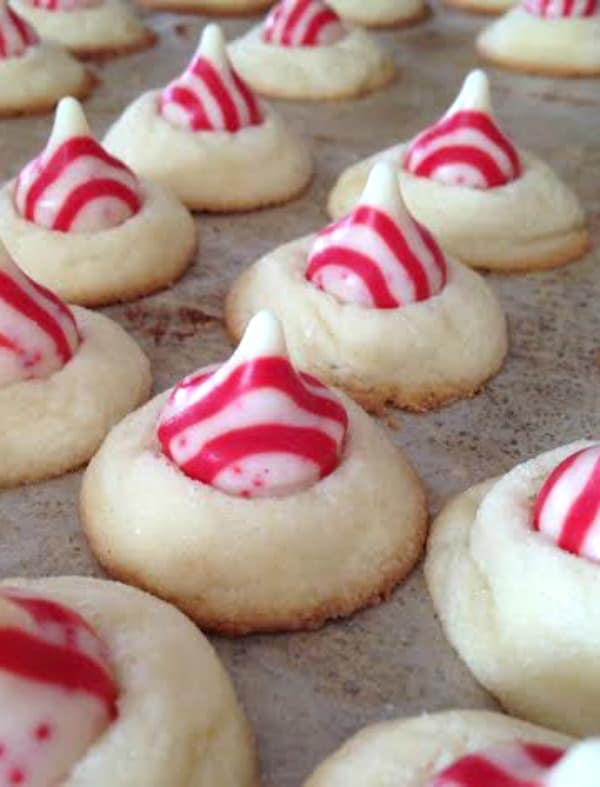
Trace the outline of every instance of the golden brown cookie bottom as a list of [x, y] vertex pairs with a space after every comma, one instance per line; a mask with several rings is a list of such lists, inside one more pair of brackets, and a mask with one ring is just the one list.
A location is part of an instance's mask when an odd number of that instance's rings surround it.
[[413, 540], [405, 542], [403, 552], [397, 558], [394, 566], [381, 576], [379, 586], [351, 591], [335, 600], [322, 604], [295, 616], [241, 616], [224, 620], [217, 610], [213, 616], [200, 597], [196, 602], [173, 595], [164, 590], [159, 591], [154, 583], [148, 583], [142, 573], [128, 570], [110, 560], [110, 551], [100, 544], [101, 535], [97, 529], [86, 526], [86, 522], [93, 519], [93, 500], [89, 494], [82, 496], [80, 513], [87, 539], [96, 558], [110, 577], [152, 593], [173, 604], [195, 621], [203, 630], [226, 636], [235, 637], [252, 634], [318, 630], [331, 620], [347, 617], [361, 610], [379, 605], [388, 599], [396, 587], [412, 570], [419, 559], [427, 537], [427, 514], [425, 501], [423, 497], [421, 523], [414, 530]]
[[500, 15], [506, 12], [507, 8], [493, 8], [484, 2], [479, 2], [476, 0], [443, 0], [443, 4], [450, 8], [468, 13], [482, 15], [491, 17]]
[[124, 44], [117, 46], [106, 46], [94, 48], [86, 47], [68, 47], [69, 52], [79, 58], [84, 60], [93, 59], [99, 60], [115, 58], [132, 54], [143, 51], [152, 47], [159, 41], [159, 35], [150, 29], [145, 29], [144, 36], [128, 44]]
[[240, 5], [244, 6], [236, 9], [226, 0], [222, 3], [207, 5], [201, 0], [167, 0], [138, 0], [139, 5], [145, 8], [157, 11], [225, 17], [244, 17], [257, 15], [273, 5], [274, 0], [248, 0]]
[[356, 24], [375, 29], [386, 30], [400, 29], [418, 24], [430, 18], [434, 14], [429, 6], [424, 6], [412, 15], [395, 21], [380, 22], [374, 21], [366, 22], [360, 18], [354, 17], [350, 14], [344, 14], [343, 19], [351, 23]]
[[[584, 66], [573, 66], [544, 64], [531, 61], [525, 56], [521, 58], [512, 57], [504, 57], [497, 54], [488, 52], [481, 44], [477, 44], [478, 54], [486, 61], [492, 65], [509, 70], [540, 76], [563, 78], [600, 77], [600, 65]], [[556, 263], [546, 267], [555, 267], [564, 263]]]

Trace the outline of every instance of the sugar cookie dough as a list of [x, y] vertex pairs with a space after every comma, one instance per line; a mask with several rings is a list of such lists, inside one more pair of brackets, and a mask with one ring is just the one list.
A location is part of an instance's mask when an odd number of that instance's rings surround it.
[[137, 172], [168, 187], [191, 209], [215, 212], [242, 211], [288, 202], [298, 196], [310, 182], [313, 170], [312, 160], [305, 145], [279, 114], [256, 98], [230, 65], [222, 32], [217, 25], [209, 25], [204, 30], [198, 49], [187, 70], [163, 90], [146, 92], [132, 103], [109, 130], [104, 141], [107, 150], [123, 160]]
[[201, 370], [129, 417], [113, 430], [85, 474], [81, 499], [83, 525], [93, 551], [110, 575], [152, 591], [176, 604], [206, 629], [232, 634], [318, 628], [330, 618], [343, 617], [386, 597], [417, 561], [425, 534], [426, 514], [422, 485], [406, 459], [367, 415], [344, 396], [325, 387], [312, 376], [297, 373], [288, 360], [281, 326], [271, 314], [257, 314], [235, 354], [222, 366]]
[[170, 192], [149, 180], [140, 180], [120, 161], [110, 156], [93, 138], [80, 105], [74, 99], [63, 99], [58, 107], [54, 128], [44, 151], [24, 168], [17, 179], [5, 185], [0, 192], [0, 235], [11, 253], [27, 273], [71, 303], [94, 306], [137, 298], [168, 286], [181, 276], [193, 260], [197, 245], [195, 225], [190, 214]]
[[[543, 162], [530, 153], [516, 148], [498, 127], [492, 115], [487, 78], [482, 71], [474, 71], [468, 77], [455, 103], [441, 120], [408, 143], [401, 143], [352, 166], [342, 174], [330, 195], [328, 206], [332, 218], [341, 218], [354, 206], [375, 163], [382, 160], [392, 163], [396, 169], [403, 195], [409, 209], [434, 235], [448, 254], [473, 267], [503, 272], [522, 272], [555, 267], [576, 261], [588, 250], [590, 240], [582, 207], [574, 192]], [[466, 152], [462, 140], [466, 133], [471, 141]]]
[[219, 16], [247, 16], [256, 14], [266, 10], [273, 4], [274, 0], [138, 0], [142, 6], [154, 10], [168, 11], [174, 13], [188, 13]]
[[425, 0], [370, 0], [366, 2], [362, 0], [330, 0], [329, 4], [344, 20], [356, 24], [371, 27], [400, 27], [414, 24], [427, 18], [431, 12]]
[[[571, 739], [554, 732], [493, 712], [469, 710], [453, 710], [417, 717], [384, 722], [365, 727], [322, 763], [305, 783], [303, 787], [378, 787], [389, 784], [395, 787], [431, 787], [434, 777], [455, 761], [471, 753], [511, 747], [520, 742], [564, 749], [572, 743]], [[485, 780], [478, 784], [466, 782], [463, 787], [487, 787]], [[450, 787], [444, 782], [436, 782], [436, 787]], [[513, 782], [501, 782], [509, 787]]]
[[293, 362], [330, 384], [340, 387], [368, 409], [379, 411], [388, 403], [413, 410], [427, 410], [457, 398], [471, 396], [501, 367], [509, 345], [504, 311], [491, 290], [481, 277], [442, 253], [433, 237], [410, 216], [402, 201], [394, 169], [381, 162], [373, 168], [366, 189], [352, 214], [317, 234], [286, 244], [262, 258], [238, 277], [227, 298], [225, 313], [229, 333], [238, 340], [251, 316], [261, 309], [271, 309], [282, 320]]
[[253, 28], [243, 36], [230, 44], [229, 51], [234, 66], [254, 90], [261, 94], [275, 98], [305, 100], [327, 100], [352, 98], [379, 90], [393, 79], [395, 72], [393, 61], [381, 48], [374, 38], [359, 28], [346, 28], [334, 11], [318, 0], [313, 0], [298, 14], [298, 7], [303, 0], [284, 0], [275, 7], [264, 23]]
[[[600, 463], [596, 446], [582, 441], [545, 453], [514, 468], [498, 479], [481, 483], [451, 500], [436, 520], [429, 543], [425, 571], [429, 590], [447, 637], [477, 678], [511, 714], [577, 735], [596, 734], [600, 724], [600, 670], [597, 655], [600, 644], [600, 627], [597, 617], [598, 563], [583, 554], [573, 554], [569, 542], [554, 543], [573, 502], [585, 493], [587, 503], [579, 513], [594, 518], [600, 508]], [[549, 485], [556, 484], [556, 471], [567, 459], [567, 483], [553, 501], [546, 499]], [[540, 530], [536, 525], [538, 514], [547, 502], [551, 504], [550, 523], [545, 522]], [[578, 452], [593, 446], [593, 450], [585, 454], [583, 464], [571, 465], [579, 460]], [[598, 539], [595, 524], [591, 539]]]
[[[597, 0], [583, 0], [573, 3], [556, 0], [549, 5], [539, 0], [529, 0], [510, 11], [482, 31], [477, 40], [477, 50], [484, 59], [494, 65], [528, 73], [558, 77], [587, 77], [600, 75], [600, 5]], [[545, 7], [556, 9], [555, 15], [543, 16]]]
[[15, 11], [32, 25], [39, 35], [44, 39], [63, 46], [73, 54], [83, 57], [108, 57], [122, 55], [148, 48], [156, 42], [156, 33], [145, 27], [121, 0], [60, 0], [51, 8], [36, 0], [10, 0], [11, 5]]
[[94, 79], [91, 73], [58, 45], [42, 42], [33, 28], [12, 9], [5, 0], [0, 0], [0, 38], [4, 44], [0, 48], [0, 117], [34, 114], [51, 110], [63, 95], [68, 94], [83, 99], [89, 94], [94, 84]]
[[[64, 787], [201, 787], [258, 787], [257, 763], [251, 732], [230, 681], [211, 646], [194, 625], [172, 607], [144, 593], [113, 582], [81, 577], [59, 577], [40, 579], [4, 579], [0, 586], [1, 641], [24, 654], [16, 671], [11, 671], [5, 647], [0, 674], [3, 696], [0, 720], [3, 736], [3, 762], [11, 771], [14, 785], [19, 773], [29, 784], [60, 784]], [[35, 745], [22, 745], [30, 729]]]
[[72, 311], [53, 294], [24, 275], [0, 246], [0, 416], [3, 426], [0, 432], [0, 488], [39, 480], [63, 474], [84, 464], [97, 449], [111, 427], [130, 411], [146, 400], [151, 386], [149, 362], [138, 346], [118, 324], [100, 314], [74, 307]]

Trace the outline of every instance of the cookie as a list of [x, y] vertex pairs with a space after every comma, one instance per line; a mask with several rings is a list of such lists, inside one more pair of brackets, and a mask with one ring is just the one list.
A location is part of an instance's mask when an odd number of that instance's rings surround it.
[[5, 784], [54, 784], [95, 787], [129, 783], [150, 787], [208, 785], [215, 787], [258, 787], [257, 761], [251, 731], [229, 680], [212, 647], [192, 623], [172, 607], [140, 591], [107, 581], [80, 577], [59, 577], [40, 579], [6, 579], [0, 585], [1, 650], [0, 675], [3, 703], [0, 719]]
[[343, 617], [385, 598], [418, 560], [426, 530], [425, 502], [420, 481], [404, 456], [365, 413], [344, 396], [329, 389], [313, 377], [295, 371], [288, 359], [281, 327], [272, 314], [257, 314], [235, 354], [222, 366], [199, 371], [128, 418], [111, 433], [85, 474], [81, 498], [82, 523], [94, 554], [110, 575], [150, 590], [178, 606], [206, 629], [233, 635], [318, 628], [331, 618]]
[[[312, 160], [306, 146], [277, 112], [257, 99], [231, 66], [228, 59], [223, 34], [217, 25], [208, 25], [203, 32], [198, 49], [187, 70], [163, 90], [145, 93], [132, 103], [109, 130], [103, 142], [108, 151], [122, 159], [137, 172], [169, 188], [191, 209], [212, 212], [234, 212], [262, 208], [291, 201], [304, 191], [311, 179], [313, 170]], [[168, 157], [163, 155], [165, 148], [171, 152]]]
[[3, 43], [0, 47], [0, 118], [42, 113], [52, 110], [63, 95], [68, 94], [82, 99], [87, 97], [96, 82], [92, 74], [58, 45], [42, 42], [33, 28], [12, 9], [5, 0], [0, 0], [0, 39]]
[[508, 348], [506, 321], [498, 300], [481, 277], [442, 253], [434, 238], [410, 216], [403, 203], [394, 168], [384, 163], [375, 165], [359, 204], [347, 217], [312, 236], [288, 243], [263, 257], [240, 276], [228, 295], [225, 312], [227, 328], [234, 339], [239, 339], [252, 315], [261, 309], [270, 309], [281, 318], [294, 362], [330, 384], [341, 388], [365, 407], [378, 413], [388, 404], [423, 412], [458, 398], [472, 396], [500, 369]]
[[[590, 241], [583, 209], [576, 195], [546, 164], [527, 151], [517, 148], [500, 129], [492, 114], [487, 77], [482, 71], [474, 71], [468, 76], [456, 101], [440, 121], [416, 136], [412, 141], [399, 144], [352, 166], [341, 175], [329, 197], [328, 210], [335, 220], [347, 214], [356, 203], [372, 168], [379, 161], [389, 161], [396, 169], [404, 199], [413, 215], [432, 231], [445, 251], [471, 267], [506, 273], [526, 272], [557, 267], [576, 261], [588, 250]], [[470, 145], [463, 144], [463, 137], [468, 134]]]
[[331, 100], [353, 98], [379, 90], [389, 83], [395, 75], [395, 68], [392, 60], [380, 47], [376, 40], [360, 29], [345, 27], [336, 13], [319, 0], [282, 0], [271, 12], [264, 23], [255, 27], [230, 45], [229, 50], [233, 65], [254, 90], [268, 97], [299, 100]]
[[11, 0], [12, 8], [29, 23], [43, 39], [60, 45], [76, 56], [104, 58], [128, 54], [148, 48], [156, 43], [157, 37], [153, 31], [145, 27], [120, 0], [58, 0], [50, 5], [40, 0]]
[[478, 53], [487, 61], [504, 68], [545, 76], [564, 77], [587, 77], [600, 75], [600, 3], [596, 0], [583, 0], [574, 3], [557, 1], [553, 3], [546, 3], [541, 0], [526, 0], [521, 5], [513, 9], [482, 31], [477, 40]]
[[600, 722], [597, 655], [599, 634], [593, 610], [598, 581], [598, 528], [600, 504], [600, 450], [597, 444], [575, 443], [539, 456], [520, 465], [500, 477], [475, 486], [448, 502], [435, 523], [429, 543], [425, 572], [432, 599], [449, 640], [477, 678], [513, 715], [576, 735], [596, 734]]
[[110, 155], [93, 138], [80, 105], [73, 99], [63, 99], [58, 108], [54, 127], [44, 151], [23, 169], [17, 179], [5, 185], [0, 192], [0, 233], [10, 251], [27, 273], [71, 303], [92, 306], [133, 299], [167, 287], [182, 275], [194, 259], [197, 243], [195, 226], [191, 216], [174, 195], [153, 182], [140, 179], [120, 161]]
[[106, 317], [75, 307], [71, 310], [55, 295], [26, 277], [0, 247], [0, 410], [3, 426], [0, 436], [0, 487], [14, 486], [60, 475], [84, 464], [97, 449], [110, 428], [126, 414], [146, 400], [151, 386], [149, 362], [137, 345], [116, 323]]

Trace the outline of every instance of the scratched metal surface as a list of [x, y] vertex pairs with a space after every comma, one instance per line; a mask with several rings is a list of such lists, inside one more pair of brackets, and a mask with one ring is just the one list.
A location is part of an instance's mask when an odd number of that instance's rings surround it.
[[[597, 436], [600, 386], [599, 348], [600, 252], [600, 81], [559, 81], [492, 72], [497, 111], [515, 139], [547, 159], [575, 187], [587, 206], [597, 249], [578, 265], [550, 273], [510, 278], [490, 277], [511, 318], [512, 350], [505, 369], [478, 398], [423, 416], [402, 416], [384, 425], [411, 457], [426, 483], [432, 512], [436, 512], [444, 498], [535, 453], [582, 436]], [[482, 707], [493, 705], [447, 645], [435, 620], [419, 570], [398, 589], [389, 603], [314, 633], [214, 641], [234, 680], [258, 735], [265, 787], [296, 787], [307, 773], [349, 734], [371, 720], [455, 706]], [[196, 367], [225, 357], [230, 349], [221, 323], [223, 296], [237, 272], [272, 247], [321, 226], [325, 196], [338, 171], [359, 158], [406, 137], [437, 116], [452, 99], [465, 71], [477, 64], [471, 40], [483, 21], [440, 10], [431, 21], [415, 29], [380, 35], [399, 63], [399, 79], [388, 91], [359, 101], [326, 105], [281, 104], [281, 110], [311, 141], [317, 161], [317, 176], [309, 192], [300, 201], [281, 209], [234, 217], [199, 217], [202, 246], [194, 269], [169, 292], [106, 310], [137, 338], [152, 360], [157, 392]], [[58, 480], [0, 494], [0, 576], [75, 573], [100, 574], [79, 530], [77, 508], [80, 473]], [[192, 51], [202, 21], [163, 15], [150, 20], [161, 35], [161, 44], [152, 51], [97, 67], [102, 84], [85, 107], [96, 130], [101, 133], [117, 113], [143, 89], [164, 83], [181, 68]], [[49, 128], [47, 117], [0, 123], [0, 177], [7, 178], [40, 149]], [[249, 22], [227, 22], [228, 34], [239, 33]]]

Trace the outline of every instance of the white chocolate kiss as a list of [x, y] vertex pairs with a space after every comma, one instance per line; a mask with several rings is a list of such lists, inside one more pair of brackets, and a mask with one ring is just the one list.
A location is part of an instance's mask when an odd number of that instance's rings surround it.
[[[75, 353], [79, 344], [79, 338], [75, 322], [50, 298], [34, 286], [33, 282], [17, 267], [4, 247], [0, 245], [0, 387], [27, 380], [45, 378], [62, 368], [65, 364], [55, 340], [56, 332], [62, 334], [71, 355]], [[7, 277], [20, 294], [17, 303], [9, 299], [3, 289], [2, 277]], [[34, 318], [30, 306], [43, 312], [47, 322], [54, 326], [54, 336]]]
[[[495, 124], [494, 112], [492, 104], [489, 80], [484, 70], [476, 69], [468, 74], [455, 100], [440, 120], [431, 127], [415, 137], [409, 149], [410, 165], [406, 168], [414, 172], [424, 159], [437, 151], [458, 146], [472, 147], [479, 150], [493, 160], [507, 178], [513, 173], [513, 163], [499, 144], [485, 132], [473, 126], [465, 126], [441, 133], [425, 142], [421, 138], [460, 112], [476, 112], [487, 116], [492, 124]], [[456, 160], [436, 167], [433, 177], [437, 181], [451, 185], [461, 185], [473, 188], [487, 188], [486, 178], [477, 166], [464, 161]]]
[[493, 115], [493, 108], [490, 89], [489, 80], [486, 73], [481, 69], [475, 69], [470, 72], [465, 79], [460, 91], [455, 100], [443, 117], [445, 118], [449, 117], [460, 111], [478, 111], [489, 115]]
[[[170, 443], [171, 456], [179, 466], [184, 466], [209, 442], [237, 430], [269, 424], [317, 430], [330, 438], [337, 448], [337, 458], [341, 455], [346, 426], [335, 419], [308, 410], [295, 402], [284, 389], [273, 385], [243, 391], [224, 402], [217, 412], [182, 430]], [[320, 478], [320, 468], [314, 461], [290, 451], [250, 452], [240, 459], [224, 467], [210, 484], [214, 487], [234, 496], [260, 497], [289, 495], [309, 487]], [[261, 311], [251, 320], [237, 349], [228, 361], [197, 387], [177, 390], [161, 414], [160, 422], [163, 423], [187, 410], [215, 390], [242, 366], [266, 358], [278, 358], [290, 363], [282, 326], [271, 312]], [[300, 385], [322, 400], [337, 402], [337, 396], [323, 386], [300, 380]]]
[[[80, 156], [63, 162], [58, 175], [42, 192], [35, 203], [34, 223], [51, 229], [57, 215], [75, 189], [94, 180], [106, 180], [118, 183], [137, 195], [138, 186], [135, 176], [127, 169], [113, 166], [98, 156], [93, 154]], [[38, 180], [55, 152], [71, 139], [81, 137], [94, 139], [81, 104], [73, 97], [64, 97], [58, 105], [52, 130], [46, 146], [40, 156], [28, 164], [20, 174], [15, 191], [15, 203], [20, 214], [25, 217], [27, 200], [30, 189]], [[88, 199], [77, 215], [75, 222], [70, 231], [81, 232], [94, 232], [118, 226], [132, 216], [134, 211], [122, 200], [112, 195], [100, 195]]]
[[[110, 723], [110, 717], [105, 704], [100, 699], [81, 691], [72, 691], [51, 683], [41, 682], [0, 668], [0, 694], [2, 701], [0, 708], [0, 784], [45, 787], [62, 783], [74, 766]], [[28, 613], [10, 600], [0, 595], [0, 628], [17, 629], [42, 642], [60, 645], [65, 643], [65, 628], [53, 623], [37, 624]], [[87, 655], [105, 669], [102, 644], [88, 628], [69, 629], [71, 647]]]
[[542, 783], [544, 787], [597, 787], [600, 783], [600, 737], [583, 741], [572, 747], [550, 771]]
[[[340, 248], [340, 265], [328, 265], [320, 269], [311, 280], [318, 286], [344, 303], [352, 303], [365, 307], [374, 307], [373, 297], [362, 277], [342, 265], [344, 261], [343, 248], [356, 251], [370, 258], [379, 269], [390, 291], [402, 305], [413, 302], [417, 299], [413, 282], [405, 265], [400, 251], [391, 247], [384, 237], [368, 224], [353, 222], [351, 216], [340, 222], [333, 232], [319, 235], [314, 243], [309, 259], [332, 246]], [[444, 278], [421, 234], [402, 197], [396, 168], [389, 162], [380, 161], [373, 167], [357, 206], [374, 208], [387, 216], [395, 225], [418, 261], [429, 284], [429, 297], [441, 292], [444, 282]]]

